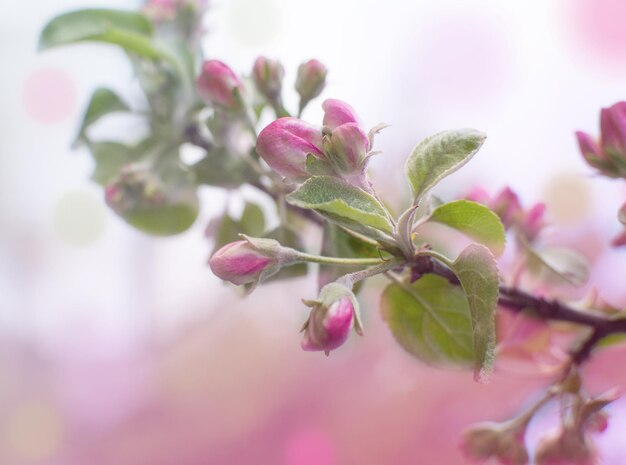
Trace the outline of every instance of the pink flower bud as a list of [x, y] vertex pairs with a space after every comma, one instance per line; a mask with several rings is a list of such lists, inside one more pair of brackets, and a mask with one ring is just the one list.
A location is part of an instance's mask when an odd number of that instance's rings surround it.
[[327, 73], [327, 68], [318, 60], [312, 59], [300, 65], [298, 69], [295, 87], [301, 99], [301, 109], [306, 105], [306, 103], [318, 96], [324, 90]]
[[274, 171], [287, 178], [298, 180], [308, 177], [306, 167], [307, 155], [312, 154], [317, 157], [323, 157], [322, 148], [322, 134], [320, 129], [299, 119], [291, 117], [285, 117], [274, 121], [264, 128], [258, 136], [256, 150], [259, 155]]
[[539, 441], [535, 454], [535, 461], [536, 465], [592, 465], [596, 464], [597, 460], [595, 449], [586, 436], [572, 428], [567, 428], [552, 431], [545, 436]]
[[221, 279], [237, 285], [252, 283], [258, 283], [277, 273], [282, 266], [287, 266], [294, 263], [297, 259], [297, 251], [286, 247], [282, 247], [278, 241], [271, 239], [245, 237], [245, 239], [227, 244], [213, 254], [209, 262], [212, 272]]
[[216, 105], [231, 110], [240, 110], [242, 105], [241, 98], [241, 93], [243, 89], [241, 82], [234, 72], [225, 64], [217, 60], [209, 60], [204, 62], [201, 73], [197, 79], [197, 88], [200, 95], [203, 99]]
[[602, 109], [600, 125], [601, 127], [601, 138], [604, 149], [607, 153], [613, 152], [617, 155], [626, 159], [626, 102], [620, 102], [608, 108]]
[[282, 82], [284, 75], [284, 68], [278, 61], [268, 59], [264, 57], [258, 57], [254, 63], [252, 75], [255, 85], [260, 93], [264, 96], [271, 102], [276, 101], [281, 94]]
[[368, 152], [369, 152], [369, 138], [356, 123], [346, 123], [334, 129], [330, 137], [330, 143], [327, 155], [337, 170], [339, 174], [346, 175], [357, 175], [361, 174], [365, 171]]
[[331, 283], [323, 287], [317, 300], [306, 304], [313, 306], [308, 320], [303, 327], [304, 337], [301, 344], [302, 348], [307, 351], [325, 351], [326, 354], [342, 345], [347, 339], [352, 328], [355, 327], [360, 332], [360, 325], [358, 321], [358, 304], [354, 295], [350, 289], [338, 283]]
[[464, 431], [461, 447], [465, 454], [471, 459], [481, 461], [494, 457], [505, 465], [526, 465], [529, 460], [528, 454], [524, 442], [526, 423], [519, 424], [512, 422], [499, 423], [493, 422], [483, 422], [474, 425]]
[[333, 130], [337, 127], [347, 123], [359, 123], [359, 119], [353, 108], [348, 104], [342, 101], [335, 99], [328, 99], [323, 102], [322, 106], [324, 113], [323, 125]]
[[541, 203], [537, 203], [526, 212], [521, 226], [521, 230], [529, 241], [534, 240], [545, 226], [544, 213], [545, 215], [545, 204]]
[[507, 229], [516, 222], [516, 221], [522, 213], [522, 209], [517, 194], [508, 187], [504, 187], [490, 203], [490, 208], [500, 217], [502, 222]]

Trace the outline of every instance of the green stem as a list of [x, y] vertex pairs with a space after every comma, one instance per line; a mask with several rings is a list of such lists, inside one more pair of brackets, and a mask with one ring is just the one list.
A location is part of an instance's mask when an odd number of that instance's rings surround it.
[[396, 258], [380, 263], [376, 266], [344, 275], [337, 279], [337, 282], [345, 285], [351, 289], [355, 283], [376, 275], [385, 273], [392, 269], [402, 265], [404, 263], [404, 259], [400, 258]]
[[443, 255], [435, 251], [431, 250], [421, 250], [418, 255], [424, 255], [429, 256], [436, 259], [444, 264], [450, 268], [453, 269], [454, 263], [449, 259]]
[[359, 266], [376, 265], [387, 262], [378, 258], [351, 258], [329, 257], [314, 255], [301, 252], [298, 252], [297, 259], [299, 261], [317, 263], [324, 265], [354, 266]]

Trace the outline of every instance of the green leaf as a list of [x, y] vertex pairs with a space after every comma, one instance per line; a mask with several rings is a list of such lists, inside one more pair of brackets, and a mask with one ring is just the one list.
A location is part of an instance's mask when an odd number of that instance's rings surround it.
[[411, 185], [414, 199], [414, 203], [418, 203], [423, 195], [445, 177], [451, 174], [468, 162], [481, 147], [486, 137], [484, 133], [470, 129], [461, 129], [441, 132], [426, 138], [415, 147], [408, 159], [405, 166], [405, 172]]
[[339, 178], [327, 176], [315, 176], [310, 178], [295, 191], [287, 196], [287, 202], [300, 208], [313, 209], [333, 222], [371, 237], [377, 238], [386, 237], [376, 232], [380, 231], [389, 234], [393, 234], [393, 227], [388, 218], [384, 207], [371, 195]]
[[[170, 236], [184, 232], [194, 224], [199, 212], [199, 201], [194, 177], [186, 168], [179, 163], [177, 153], [173, 153], [171, 158], [161, 162], [158, 171], [152, 171], [153, 167], [141, 167], [141, 162], [135, 163], [135, 167], [141, 168], [134, 177], [116, 180], [116, 185], [122, 189], [122, 196], [126, 201], [120, 203], [115, 211], [129, 224], [147, 234], [158, 236]], [[138, 151], [153, 141], [149, 139], [137, 145]], [[138, 182], [138, 178], [143, 178], [144, 182]]]
[[500, 256], [504, 250], [506, 239], [505, 230], [498, 216], [485, 206], [471, 201], [463, 200], [458, 200], [438, 206], [431, 214], [427, 221], [440, 223], [455, 229], [475, 240], [487, 246], [496, 256]]
[[116, 93], [109, 89], [105, 88], [98, 88], [93, 93], [84, 115], [83, 120], [76, 139], [75, 145], [81, 141], [86, 141], [86, 132], [88, 128], [102, 117], [108, 114], [116, 112], [121, 112], [131, 110], [128, 106]]
[[556, 277], [569, 283], [575, 286], [580, 286], [586, 283], [589, 277], [589, 271], [586, 258], [576, 251], [568, 248], [560, 247], [547, 247], [540, 250], [530, 247], [527, 247], [529, 268], [533, 271], [543, 273], [545, 279], [551, 280]]
[[412, 284], [398, 283], [389, 285], [383, 292], [381, 303], [381, 312], [398, 343], [408, 352], [428, 364], [439, 366], [471, 366], [474, 360], [472, 328], [470, 313], [466, 297], [461, 288], [436, 275], [427, 275]]
[[618, 218], [619, 220], [622, 224], [626, 225], [626, 204], [624, 204], [620, 209], [618, 214]]
[[92, 155], [95, 162], [95, 168], [91, 177], [93, 181], [103, 186], [107, 185], [114, 180], [118, 173], [120, 168], [125, 164], [135, 160], [141, 155], [136, 148], [117, 142], [103, 141], [105, 142], [95, 142], [90, 145]]
[[169, 236], [178, 234], [184, 232], [192, 226], [198, 215], [198, 205], [196, 201], [191, 203], [183, 203], [150, 208], [139, 208], [123, 216], [124, 220], [134, 227], [151, 235], [162, 236]]
[[[375, 244], [369, 243], [348, 233], [335, 224], [327, 222], [324, 225], [321, 255], [330, 257], [353, 258], [376, 258], [380, 257], [380, 253]], [[319, 267], [318, 282], [319, 289], [332, 282], [342, 275], [362, 269], [362, 266], [351, 267], [341, 266], [332, 266], [324, 265]], [[354, 289], [355, 293], [363, 282], [359, 282]]]
[[495, 314], [499, 296], [499, 282], [498, 271], [495, 259], [487, 247], [479, 244], [472, 244], [463, 250], [454, 263], [452, 268], [457, 276], [466, 295], [471, 316], [472, 325], [475, 380], [482, 382], [486, 382], [493, 368], [496, 335], [495, 320]]
[[44, 27], [39, 40], [39, 51], [59, 46], [89, 41], [108, 43], [120, 46], [126, 51], [150, 59], [166, 58], [166, 54], [154, 45], [151, 38], [153, 30], [151, 22], [140, 14], [127, 11], [103, 9], [84, 9], [63, 14], [54, 18]]
[[260, 206], [251, 202], [247, 202], [239, 219], [234, 219], [227, 213], [224, 214], [219, 223], [213, 236], [215, 244], [214, 245], [213, 253], [223, 246], [227, 244], [241, 239], [240, 234], [244, 234], [253, 237], [262, 237], [265, 232], [266, 225], [264, 212]]
[[247, 182], [253, 182], [258, 179], [258, 176], [253, 170], [243, 159], [222, 149], [217, 149], [210, 152], [203, 158], [191, 166], [191, 170], [195, 173], [198, 183], [215, 186], [230, 188], [235, 188]]

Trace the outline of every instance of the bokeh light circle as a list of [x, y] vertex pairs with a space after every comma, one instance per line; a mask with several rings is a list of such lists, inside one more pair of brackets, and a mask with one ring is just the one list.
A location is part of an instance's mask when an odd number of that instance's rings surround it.
[[52, 124], [63, 121], [71, 115], [76, 107], [77, 101], [77, 95], [76, 84], [68, 74], [61, 70], [54, 68], [43, 68], [33, 72], [25, 81], [22, 93], [23, 104], [28, 114], [39, 123]]
[[64, 195], [57, 204], [54, 210], [53, 217], [53, 228], [58, 237], [63, 241], [71, 245], [87, 245], [96, 242], [102, 235], [106, 227], [106, 210], [102, 199], [89, 192], [81, 191], [74, 191]]

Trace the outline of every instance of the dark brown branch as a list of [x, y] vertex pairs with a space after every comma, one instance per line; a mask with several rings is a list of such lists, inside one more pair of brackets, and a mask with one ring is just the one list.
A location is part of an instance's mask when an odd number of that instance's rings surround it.
[[[544, 320], [568, 322], [591, 328], [591, 334], [576, 348], [571, 351], [572, 362], [579, 365], [588, 359], [596, 345], [605, 337], [613, 334], [626, 333], [626, 319], [612, 319], [599, 313], [585, 312], [577, 310], [557, 300], [534, 296], [516, 288], [504, 286], [500, 286], [499, 305], [515, 312], [530, 311], [539, 318]], [[420, 276], [427, 273], [439, 275], [454, 284], [459, 284], [459, 280], [451, 270], [429, 256], [419, 256], [411, 266], [413, 280], [419, 279]]]

